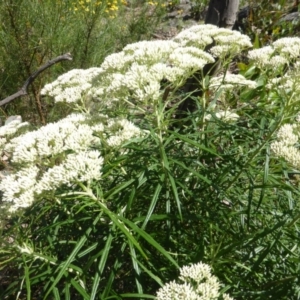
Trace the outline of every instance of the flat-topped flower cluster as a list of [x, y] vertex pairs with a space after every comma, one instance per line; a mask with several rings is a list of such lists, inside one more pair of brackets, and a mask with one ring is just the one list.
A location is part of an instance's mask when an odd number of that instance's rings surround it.
[[282, 38], [272, 43], [272, 45], [266, 46], [262, 48], [249, 51], [248, 55], [249, 59], [253, 62], [253, 64], [264, 70], [269, 69], [274, 70], [279, 69], [286, 66], [290, 63], [295, 62], [299, 58], [300, 54], [300, 38], [296, 37], [285, 37], [287, 38]]
[[299, 148], [300, 134], [300, 116], [298, 116], [294, 124], [285, 124], [278, 130], [277, 135], [277, 139], [271, 145], [271, 149], [276, 156], [283, 158], [288, 162], [296, 169], [300, 170], [300, 152]]
[[[157, 291], [156, 300], [181, 300], [185, 299], [194, 300], [211, 300], [220, 299], [220, 284], [218, 278], [211, 274], [211, 268], [209, 265], [202, 263], [194, 264], [189, 266], [185, 266], [180, 269], [180, 274], [179, 279], [182, 283], [178, 283], [174, 281], [166, 284], [161, 288]], [[224, 300], [234, 300], [227, 294], [223, 294], [222, 296]]]
[[144, 41], [128, 45], [121, 52], [110, 55], [105, 59], [100, 68], [93, 68], [86, 70], [73, 70], [61, 76], [54, 82], [45, 86], [41, 93], [54, 97], [56, 102], [65, 101], [69, 103], [93, 100], [99, 104], [100, 109], [104, 107], [112, 109], [119, 106], [137, 106], [141, 107], [141, 104], [153, 104], [163, 95], [165, 86], [177, 87], [183, 85], [187, 78], [208, 64], [214, 64], [217, 58], [231, 57], [252, 46], [249, 37], [228, 29], [221, 29], [212, 25], [197, 25], [181, 32], [172, 40], [150, 41]]
[[[101, 154], [101, 144], [105, 143], [107, 147], [117, 148], [124, 142], [134, 137], [140, 136], [144, 133], [129, 121], [121, 118], [111, 119], [103, 115], [98, 115], [96, 121], [92, 119], [91, 115], [77, 114], [72, 114], [67, 117], [55, 123], [51, 123], [37, 130], [26, 133], [12, 139], [8, 142], [2, 145], [2, 150], [11, 155], [11, 161], [17, 170], [16, 172], [5, 177], [0, 183], [0, 189], [3, 193], [3, 202], [10, 205], [10, 211], [13, 212], [22, 207], [27, 207], [32, 204], [36, 196], [40, 195], [45, 192], [54, 191], [59, 187], [63, 185], [72, 186], [79, 182], [89, 182], [101, 179], [101, 171], [104, 160]], [[1, 132], [5, 140], [5, 133], [8, 135], [18, 130], [20, 124], [16, 122], [6, 126], [9, 128], [2, 127]], [[11, 129], [15, 125], [14, 130]]]

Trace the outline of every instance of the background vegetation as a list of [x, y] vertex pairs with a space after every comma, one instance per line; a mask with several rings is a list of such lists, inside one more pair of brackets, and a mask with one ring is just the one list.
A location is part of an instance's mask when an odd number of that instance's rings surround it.
[[56, 65], [45, 72], [31, 85], [29, 96], [24, 99], [20, 99], [8, 105], [2, 110], [1, 115], [6, 116], [17, 113], [22, 115], [25, 119], [37, 124], [43, 124], [56, 118], [66, 115], [68, 112], [66, 107], [53, 108], [53, 104], [41, 99], [40, 90], [45, 84], [54, 80], [61, 74], [71, 69], [78, 68], [86, 68], [99, 65], [108, 54], [121, 50], [126, 44], [143, 39], [148, 39], [161, 18], [164, 11], [164, 5], [147, 5], [142, 1], [109, 0], [105, 1], [88, 0], [76, 1], [54, 1], [40, 1], [8, 0], [2, 2], [0, 6], [1, 25], [0, 34], [0, 79], [1, 85], [0, 100], [12, 94], [22, 86], [27, 78], [39, 67], [54, 57], [70, 52], [73, 58], [72, 62]]
[[[282, 124], [293, 122], [300, 110], [299, 99], [293, 100], [289, 94], [278, 90], [265, 88], [266, 78], [273, 75], [260, 71], [242, 57], [239, 64], [230, 65], [247, 78], [257, 81], [259, 87], [254, 90], [245, 89], [227, 97], [225, 103], [217, 103], [217, 96], [199, 98], [196, 111], [186, 116], [184, 120], [174, 121], [172, 111], [160, 110], [160, 121], [154, 124], [146, 118], [138, 125], [150, 131], [148, 136], [129, 141], [117, 151], [102, 149], [105, 160], [102, 180], [94, 183], [83, 192], [70, 195], [66, 186], [56, 191], [54, 196], [41, 199], [29, 208], [11, 218], [2, 217], [0, 261], [0, 299], [153, 299], [156, 291], [164, 283], [177, 278], [179, 266], [201, 261], [210, 265], [223, 284], [222, 289], [237, 299], [300, 299], [299, 171], [272, 153], [270, 146]], [[35, 81], [28, 97], [13, 102], [1, 109], [2, 115], [21, 114], [25, 120], [37, 125], [60, 119], [73, 110], [65, 104], [53, 104], [52, 99], [41, 98], [40, 91], [44, 85], [69, 69], [99, 66], [108, 54], [121, 50], [126, 44], [149, 38], [169, 7], [165, 2], [129, 1], [55, 1], [45, 1], [7, 0], [0, 3], [1, 26], [0, 31], [0, 98], [13, 94], [36, 68], [54, 57], [66, 52], [72, 52], [73, 61], [55, 65]], [[292, 6], [286, 1], [266, 5], [263, 0], [243, 22], [245, 32], [251, 36], [255, 47], [260, 47], [282, 36], [295, 35], [298, 23], [280, 24], [275, 22]], [[214, 100], [219, 106], [233, 109], [242, 117], [236, 122], [226, 122], [213, 114], [209, 121], [203, 121]], [[175, 97], [189, 97], [182, 90]]]

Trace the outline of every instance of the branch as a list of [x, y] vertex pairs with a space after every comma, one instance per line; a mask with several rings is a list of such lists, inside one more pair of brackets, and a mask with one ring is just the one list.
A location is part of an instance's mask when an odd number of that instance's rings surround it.
[[72, 57], [70, 53], [65, 54], [57, 57], [49, 61], [38, 69], [38, 70], [29, 77], [26, 81], [22, 88], [17, 92], [0, 101], [0, 106], [2, 106], [6, 104], [19, 97], [24, 96], [28, 94], [27, 90], [29, 85], [44, 71], [53, 65], [61, 61], [66, 60], [72, 60]]

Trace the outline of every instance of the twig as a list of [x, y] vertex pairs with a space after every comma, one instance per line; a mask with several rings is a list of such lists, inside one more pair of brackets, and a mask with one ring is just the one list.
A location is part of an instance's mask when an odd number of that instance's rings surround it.
[[155, 33], [152, 33], [152, 37], [163, 40], [165, 38], [163, 36]]
[[2, 106], [6, 104], [19, 97], [24, 96], [28, 94], [27, 90], [29, 85], [39, 76], [39, 74], [53, 65], [61, 61], [66, 60], [72, 60], [72, 57], [70, 53], [65, 54], [57, 57], [49, 61], [44, 65], [42, 66], [34, 73], [28, 78], [22, 88], [17, 92], [12, 95], [11, 95], [0, 101], [0, 106]]

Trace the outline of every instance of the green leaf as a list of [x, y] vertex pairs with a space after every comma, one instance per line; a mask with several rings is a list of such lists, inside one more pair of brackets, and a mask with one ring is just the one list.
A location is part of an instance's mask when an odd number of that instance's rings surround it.
[[150, 205], [148, 211], [141, 228], [144, 230], [148, 222], [151, 217], [157, 203], [162, 187], [162, 185], [160, 184], [158, 184], [154, 193], [153, 197], [152, 197]]
[[80, 294], [83, 298], [81, 298], [85, 300], [89, 300], [91, 299], [89, 295], [88, 295], [86, 291], [77, 281], [72, 278], [70, 281], [72, 285]]
[[135, 232], [143, 238], [152, 246], [155, 248], [164, 256], [174, 265], [177, 267], [179, 267], [177, 263], [163, 247], [158, 243], [147, 233], [143, 230], [141, 229], [135, 224], [129, 220], [123, 217], [120, 217], [120, 219], [130, 227], [132, 228], [134, 232]]
[[195, 147], [204, 151], [212, 154], [220, 158], [222, 157], [217, 153], [217, 152], [210, 148], [208, 148], [199, 143], [195, 141], [190, 139], [187, 137], [183, 135], [178, 134], [177, 132], [170, 132], [180, 139], [185, 142], [189, 144], [194, 146]]
[[56, 276], [54, 280], [44, 297], [45, 300], [49, 294], [60, 280], [70, 266], [70, 265], [80, 250], [84, 245], [95, 224], [98, 222], [102, 214], [101, 212], [95, 219], [91, 227], [89, 227], [76, 245], [72, 252], [66, 261], [61, 263], [58, 267], [59, 272]]
[[105, 192], [104, 198], [107, 200], [111, 198], [113, 196], [119, 193], [126, 188], [132, 184], [135, 180], [136, 179], [132, 179], [115, 187], [106, 193]]
[[96, 272], [94, 278], [90, 300], [94, 300], [97, 295], [98, 292], [99, 294], [98, 288], [100, 281], [100, 277], [102, 274], [104, 269], [107, 262], [108, 255], [111, 248], [111, 244], [113, 239], [113, 237], [110, 233], [109, 235], [104, 248], [102, 252], [101, 260], [100, 261]]

